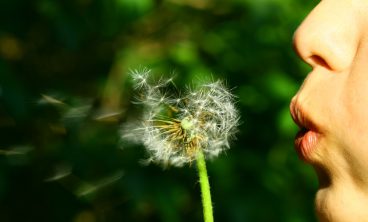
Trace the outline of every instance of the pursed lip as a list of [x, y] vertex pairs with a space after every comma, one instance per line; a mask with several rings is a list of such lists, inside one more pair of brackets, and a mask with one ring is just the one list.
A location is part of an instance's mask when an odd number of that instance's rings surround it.
[[310, 119], [307, 114], [301, 107], [298, 103], [296, 99], [293, 99], [290, 104], [290, 112], [293, 120], [301, 129], [305, 129], [315, 131], [317, 131], [317, 127], [315, 125]]
[[304, 161], [309, 163], [312, 162], [310, 158], [318, 143], [320, 137], [320, 133], [316, 125], [311, 120], [303, 108], [301, 107], [296, 98], [294, 98], [290, 104], [290, 112], [294, 122], [298, 125], [300, 129], [295, 138], [295, 148], [300, 158]]

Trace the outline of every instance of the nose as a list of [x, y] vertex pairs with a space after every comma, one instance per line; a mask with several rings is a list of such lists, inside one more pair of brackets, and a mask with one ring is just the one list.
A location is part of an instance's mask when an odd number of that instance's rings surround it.
[[320, 2], [311, 12], [295, 32], [293, 41], [295, 50], [300, 57], [307, 63], [313, 67], [321, 66], [328, 69], [336, 71], [342, 71], [350, 66], [355, 56], [358, 45], [358, 29], [357, 27], [358, 21], [352, 5], [349, 1], [343, 1], [326, 0]]

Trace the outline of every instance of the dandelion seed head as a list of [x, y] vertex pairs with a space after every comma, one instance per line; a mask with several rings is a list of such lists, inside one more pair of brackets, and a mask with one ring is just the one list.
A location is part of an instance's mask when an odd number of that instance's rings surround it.
[[[199, 150], [202, 150], [207, 159], [216, 157], [225, 150], [229, 148], [229, 142], [234, 136], [237, 131], [237, 127], [239, 123], [239, 114], [234, 104], [234, 97], [221, 80], [202, 85], [194, 89], [188, 87], [187, 92], [180, 96], [175, 97], [173, 92], [165, 91], [168, 88], [175, 88], [172, 78], [166, 80], [162, 78], [155, 82], [151, 82], [149, 76], [150, 70], [144, 69], [140, 71], [132, 71], [132, 77], [136, 88], [139, 94], [137, 103], [142, 105], [144, 111], [141, 123], [134, 128], [125, 130], [133, 133], [127, 133], [131, 136], [123, 135], [126, 138], [133, 137], [132, 139], [141, 142], [147, 149], [149, 156], [148, 160], [152, 162], [156, 162], [167, 165], [181, 166], [194, 160]], [[177, 91], [176, 95], [181, 95]]]

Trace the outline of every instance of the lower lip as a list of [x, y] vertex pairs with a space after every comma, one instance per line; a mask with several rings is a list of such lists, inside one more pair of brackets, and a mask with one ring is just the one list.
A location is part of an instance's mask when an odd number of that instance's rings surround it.
[[310, 162], [310, 157], [318, 142], [318, 139], [319, 135], [317, 132], [309, 130], [301, 130], [297, 135], [295, 139], [295, 147], [298, 153], [300, 159], [301, 159], [306, 162]]

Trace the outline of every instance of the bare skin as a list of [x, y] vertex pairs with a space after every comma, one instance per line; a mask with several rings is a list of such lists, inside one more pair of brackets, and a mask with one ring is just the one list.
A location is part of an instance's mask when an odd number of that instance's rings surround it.
[[304, 153], [305, 161], [314, 167], [320, 180], [320, 187], [316, 196], [316, 211], [321, 222], [347, 222], [356, 221], [363, 222], [368, 221], [368, 0], [323, 0], [315, 7], [295, 32], [294, 41], [295, 49], [301, 58], [313, 68], [308, 75], [299, 91], [292, 100], [291, 112], [294, 113], [294, 119], [301, 118], [295, 122], [307, 128], [304, 121], [314, 126], [312, 130], [317, 136], [317, 141], [310, 146], [308, 152]]

